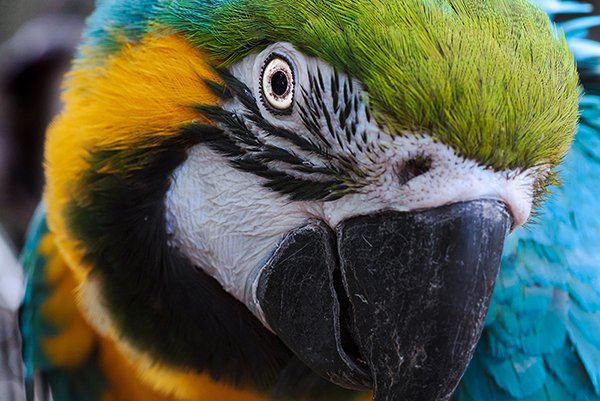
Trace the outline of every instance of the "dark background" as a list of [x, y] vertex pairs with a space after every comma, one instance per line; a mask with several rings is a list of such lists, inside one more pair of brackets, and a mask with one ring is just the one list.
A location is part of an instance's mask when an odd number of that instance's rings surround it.
[[43, 184], [42, 165], [43, 136], [48, 123], [56, 112], [60, 109], [59, 92], [61, 77], [68, 68], [75, 47], [78, 42], [84, 19], [93, 10], [93, 0], [0, 0], [0, 226], [6, 233], [15, 249], [21, 248], [29, 219], [38, 202]]
[[0, 0], [0, 43], [2, 43], [16, 32], [18, 28], [26, 22], [38, 16], [55, 13], [74, 14], [82, 17], [93, 10], [94, 0]]

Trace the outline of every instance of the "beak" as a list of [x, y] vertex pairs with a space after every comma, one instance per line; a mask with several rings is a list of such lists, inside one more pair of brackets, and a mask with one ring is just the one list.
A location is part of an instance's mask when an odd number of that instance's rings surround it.
[[389, 212], [352, 218], [340, 223], [335, 232], [322, 222], [314, 221], [289, 233], [259, 275], [256, 297], [266, 323], [306, 365], [333, 383], [352, 389], [373, 389], [375, 401], [409, 400], [420, 401], [444, 401], [449, 399], [468, 365], [480, 336], [494, 286], [504, 242], [513, 220], [504, 204], [493, 200], [475, 200], [417, 212]]

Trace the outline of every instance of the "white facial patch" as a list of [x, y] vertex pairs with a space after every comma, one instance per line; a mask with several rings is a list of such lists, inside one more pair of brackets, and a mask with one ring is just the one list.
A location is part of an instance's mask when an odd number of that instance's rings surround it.
[[[331, 158], [350, 157], [353, 169], [347, 176], [359, 183], [351, 192], [336, 200], [293, 201], [286, 195], [265, 187], [267, 179], [233, 166], [225, 156], [201, 144], [190, 149], [188, 159], [175, 171], [166, 201], [168, 228], [172, 243], [195, 265], [217, 280], [226, 290], [260, 316], [260, 310], [255, 307], [255, 284], [258, 273], [284, 236], [311, 219], [320, 219], [334, 229], [343, 219], [386, 210], [407, 211], [437, 207], [447, 204], [478, 199], [496, 199], [505, 203], [513, 214], [513, 228], [522, 225], [530, 215], [534, 184], [545, 171], [537, 170], [496, 172], [458, 155], [447, 145], [437, 142], [429, 135], [390, 133], [372, 119], [366, 106], [367, 98], [358, 81], [353, 81], [342, 74], [333, 75], [332, 67], [317, 59], [305, 56], [288, 44], [280, 43], [269, 47], [259, 54], [249, 56], [229, 69], [234, 77], [247, 85], [255, 99], [262, 118], [273, 126], [287, 129], [302, 137], [318, 141], [306, 126], [300, 110], [318, 107], [338, 114], [328, 119], [322, 113], [311, 121], [322, 134]], [[261, 101], [260, 77], [265, 63], [277, 55], [283, 55], [294, 68], [294, 104], [292, 113], [285, 115], [274, 114]], [[313, 167], [329, 167], [329, 162], [282, 138], [267, 132], [257, 124], [247, 121], [247, 125], [260, 140], [288, 151], [304, 159]], [[345, 111], [339, 100], [325, 95], [317, 105], [310, 103], [311, 80], [313, 85], [319, 85], [322, 94], [329, 94], [336, 87], [349, 87], [346, 103], [353, 105], [345, 120], [339, 116]], [[320, 180], [319, 174], [300, 172], [281, 162], [274, 161], [268, 166], [284, 171], [292, 177]], [[404, 166], [417, 159], [427, 160], [427, 169], [407, 177], [403, 172]], [[249, 112], [236, 98], [221, 104], [223, 108], [244, 118]], [[317, 70], [324, 78], [320, 84], [315, 78]]]
[[[510, 171], [498, 172], [485, 168], [470, 160], [460, 157], [449, 147], [433, 140], [429, 135], [416, 136], [381, 137], [387, 144], [389, 157], [380, 164], [377, 169], [381, 173], [376, 181], [356, 194], [351, 194], [339, 200], [323, 203], [324, 218], [333, 228], [343, 220], [358, 214], [367, 214], [383, 210], [406, 211], [438, 207], [442, 205], [479, 199], [496, 199], [505, 203], [512, 214], [514, 228], [524, 224], [530, 215], [533, 198], [533, 187], [539, 173], [533, 170], [524, 172]], [[428, 171], [415, 177], [404, 183], [398, 179], [397, 166], [402, 166], [406, 160], [411, 160], [417, 155], [428, 159], [431, 164]]]
[[267, 259], [280, 238], [286, 233], [302, 224], [312, 216], [321, 216], [321, 205], [317, 203], [294, 202], [263, 187], [260, 177], [233, 169], [222, 156], [200, 145], [191, 149], [188, 160], [176, 170], [167, 198], [167, 210], [168, 230], [172, 235], [173, 245], [180, 249], [192, 262], [214, 278], [230, 293], [240, 300], [244, 300], [248, 278], [254, 268]]

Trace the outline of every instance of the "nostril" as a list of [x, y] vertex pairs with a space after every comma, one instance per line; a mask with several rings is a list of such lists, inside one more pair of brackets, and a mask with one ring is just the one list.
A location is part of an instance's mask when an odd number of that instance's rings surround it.
[[427, 172], [431, 169], [432, 161], [429, 157], [422, 156], [418, 156], [407, 161], [400, 165], [399, 170], [397, 173], [401, 186], [405, 184], [412, 179]]

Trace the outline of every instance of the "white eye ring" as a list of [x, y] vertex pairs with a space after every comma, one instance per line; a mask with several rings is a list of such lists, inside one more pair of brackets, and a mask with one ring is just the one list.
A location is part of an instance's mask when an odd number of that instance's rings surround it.
[[278, 111], [285, 111], [291, 108], [293, 102], [294, 92], [294, 77], [293, 70], [289, 62], [280, 56], [275, 55], [271, 58], [263, 69], [261, 87], [264, 100], [274, 109]]

